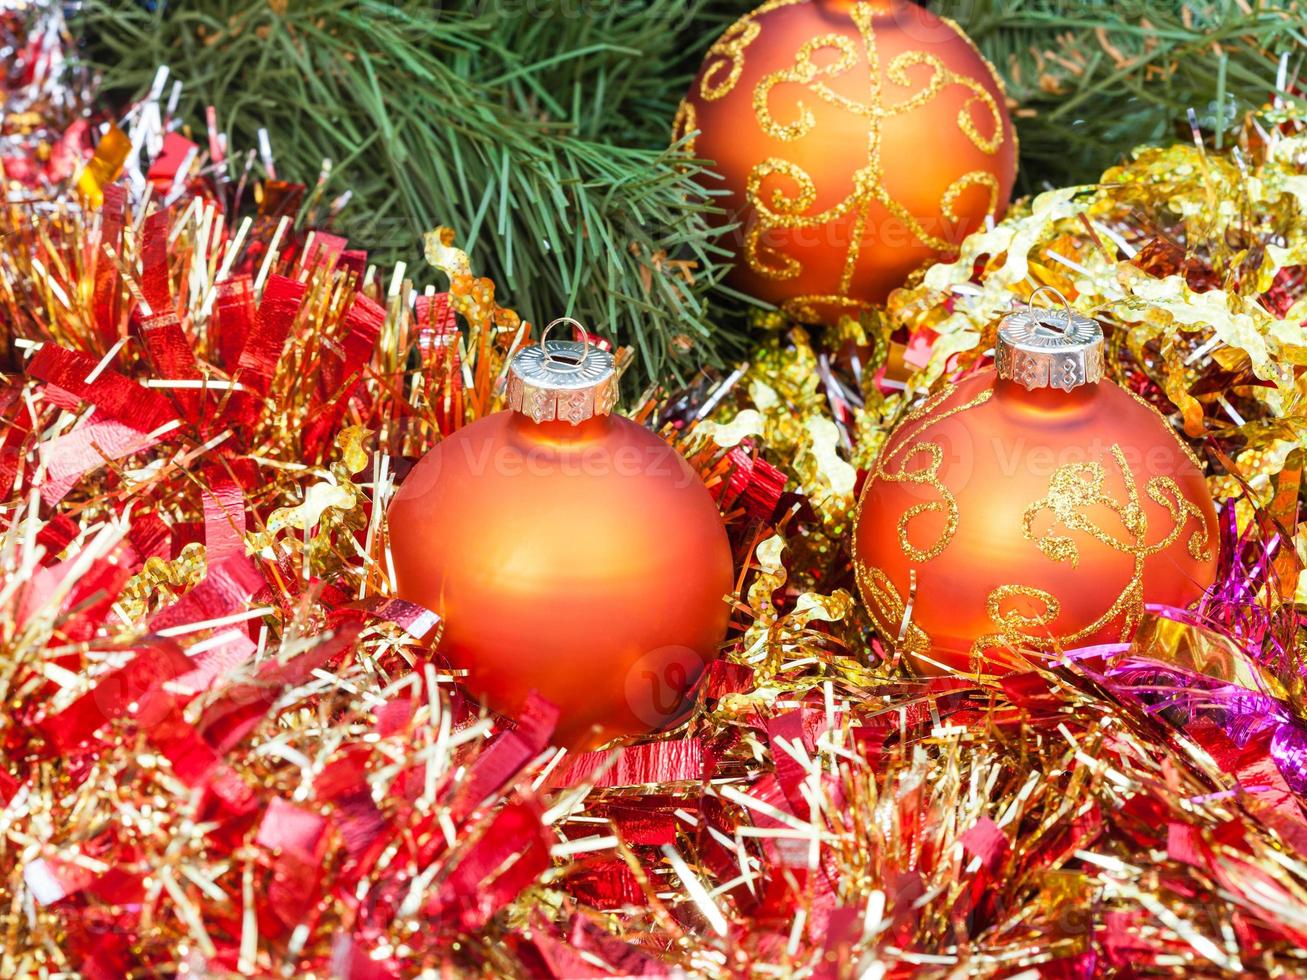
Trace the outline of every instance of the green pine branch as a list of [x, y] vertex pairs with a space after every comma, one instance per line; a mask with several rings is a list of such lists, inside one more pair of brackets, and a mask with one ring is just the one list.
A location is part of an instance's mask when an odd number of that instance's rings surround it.
[[1022, 185], [1028, 190], [1090, 182], [1140, 144], [1190, 137], [1186, 111], [1193, 109], [1207, 138], [1218, 146], [1241, 115], [1272, 100], [1280, 55], [1289, 54], [1289, 82], [1302, 66], [1307, 46], [1307, 7], [1296, 0], [947, 0], [930, 5], [933, 10], [957, 18], [1004, 78], [1009, 96], [1019, 104], [1016, 121], [1020, 138]]
[[256, 147], [259, 127], [269, 130], [279, 176], [312, 182], [325, 158], [334, 162], [327, 195], [353, 192], [339, 229], [381, 262], [408, 260], [410, 273], [433, 282], [436, 272], [414, 267], [422, 233], [438, 224], [451, 225], [472, 254], [475, 268], [498, 283], [502, 301], [538, 323], [567, 313], [602, 334], [636, 346], [646, 378], [687, 377], [741, 339], [711, 320], [706, 295], [725, 272], [691, 168], [666, 146], [672, 117], [698, 57], [686, 53], [681, 35], [711, 17], [701, 0], [499, 0], [482, 4], [316, 0], [278, 4], [237, 0], [162, 7], [156, 12], [103, 0], [91, 0], [76, 25], [109, 93], [126, 102], [143, 91], [161, 63], [184, 83], [181, 114], [197, 127], [211, 103], [234, 148]]

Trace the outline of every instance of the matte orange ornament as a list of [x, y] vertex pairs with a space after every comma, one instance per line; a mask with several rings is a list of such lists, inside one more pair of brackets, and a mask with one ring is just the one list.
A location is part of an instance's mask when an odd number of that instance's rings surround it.
[[513, 408], [481, 419], [440, 442], [410, 473], [389, 509], [391, 549], [400, 596], [433, 609], [443, 618], [438, 653], [466, 673], [465, 688], [494, 710], [515, 717], [531, 690], [537, 691], [562, 711], [555, 739], [563, 744], [586, 749], [616, 736], [653, 731], [676, 720], [694, 683], [715, 654], [726, 632], [733, 578], [731, 551], [716, 505], [692, 467], [656, 434], [626, 418], [609, 415], [616, 393], [612, 355], [579, 342], [543, 341], [522, 351], [511, 366], [509, 400]]
[[910, 654], [923, 671], [999, 669], [1017, 662], [1003, 648], [1046, 651], [1125, 641], [1133, 634], [1147, 602], [1185, 607], [1213, 582], [1217, 558], [1216, 514], [1198, 461], [1154, 408], [1103, 376], [1102, 333], [1097, 323], [1076, 313], [1029, 309], [1006, 318], [998, 333], [997, 370], [978, 373], [932, 396], [902, 422], [883, 448], [861, 493], [854, 543], [856, 572], [862, 596], [885, 639]]
[[675, 119], [674, 137], [695, 133], [688, 145], [694, 156], [714, 161], [719, 180], [705, 178], [706, 189], [726, 192], [714, 200], [728, 211], [721, 222], [741, 221], [725, 241], [737, 259], [730, 281], [740, 289], [778, 305], [799, 319], [828, 322], [883, 301], [917, 266], [951, 252], [989, 217], [1000, 218], [1009, 201], [1017, 166], [1016, 139], [999, 78], [958, 26], [907, 0], [770, 0], [732, 25], [710, 49]]

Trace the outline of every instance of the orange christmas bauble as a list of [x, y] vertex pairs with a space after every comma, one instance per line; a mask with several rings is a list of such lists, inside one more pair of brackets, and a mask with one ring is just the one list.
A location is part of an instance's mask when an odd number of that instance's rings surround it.
[[1093, 320], [1072, 314], [1027, 311], [1005, 319], [999, 335], [996, 365], [934, 395], [903, 420], [881, 451], [863, 488], [855, 534], [855, 567], [862, 596], [885, 639], [910, 654], [923, 671], [1000, 669], [1016, 661], [1003, 648], [1051, 651], [1129, 640], [1148, 602], [1183, 607], [1197, 599], [1214, 578], [1217, 556], [1216, 514], [1198, 461], [1154, 408], [1108, 379], [1102, 379], [1101, 331]]
[[711, 48], [676, 117], [674, 136], [693, 134], [688, 147], [694, 156], [714, 161], [719, 180], [705, 176], [706, 189], [726, 192], [714, 201], [726, 209], [721, 222], [740, 222], [724, 239], [736, 259], [731, 282], [743, 291], [778, 305], [801, 320], [829, 322], [883, 301], [919, 265], [954, 251], [968, 234], [1002, 215], [1010, 198], [1017, 165], [1016, 139], [999, 78], [958, 26], [906, 0], [770, 0], [732, 25]]
[[[716, 505], [692, 467], [656, 434], [622, 417], [610, 416], [615, 382], [610, 354], [568, 342], [549, 341], [518, 354], [510, 376], [510, 404], [518, 407], [480, 419], [441, 442], [411, 471], [388, 511], [391, 548], [399, 595], [436, 611], [443, 620], [437, 652], [466, 673], [465, 689], [496, 711], [515, 717], [532, 690], [561, 709], [556, 741], [585, 749], [617, 736], [657, 730], [678, 719], [689, 691], [725, 636], [733, 578], [731, 551]], [[580, 360], [583, 371], [566, 372]]]

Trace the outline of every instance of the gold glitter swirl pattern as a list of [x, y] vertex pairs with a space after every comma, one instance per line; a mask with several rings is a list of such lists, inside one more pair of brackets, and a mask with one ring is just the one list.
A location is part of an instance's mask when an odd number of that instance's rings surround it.
[[[904, 114], [919, 108], [933, 100], [947, 85], [959, 85], [973, 93], [960, 110], [957, 119], [959, 128], [979, 150], [989, 155], [997, 154], [1004, 138], [1002, 114], [992, 95], [975, 79], [949, 70], [937, 56], [925, 51], [909, 51], [896, 56], [887, 67], [886, 76], [896, 84], [905, 87], [912, 85], [909, 69], [922, 65], [930, 68], [930, 79], [924, 88], [901, 102], [883, 107], [878, 114], [885, 117]], [[977, 103], [986, 111], [991, 124], [992, 136], [984, 137], [972, 116], [972, 106]]]
[[[750, 16], [736, 22], [708, 49], [705, 60], [708, 65], [700, 80], [700, 96], [708, 101], [713, 101], [723, 98], [733, 90], [744, 69], [744, 51], [761, 33], [762, 27]], [[725, 72], [725, 78], [719, 78]]]
[[987, 214], [996, 214], [1000, 190], [997, 178], [989, 171], [977, 170], [964, 175], [948, 187], [941, 200], [941, 212], [948, 220], [956, 222], [963, 220], [955, 213], [954, 208], [960, 196], [972, 187], [984, 187], [988, 192]]
[[[986, 90], [973, 80], [954, 75], [954, 79], [972, 89], [974, 94], [959, 111], [956, 122], [959, 128], [983, 153], [994, 155], [1001, 146], [1004, 138], [1001, 115], [993, 98]], [[987, 138], [981, 134], [972, 117], [972, 105], [978, 102], [989, 111], [995, 127], [993, 136]]]
[[793, 181], [798, 187], [798, 195], [788, 198], [780, 188], [773, 187], [770, 205], [766, 210], [769, 215], [783, 221], [783, 216], [808, 209], [815, 201], [817, 192], [814, 181], [804, 170], [791, 162], [772, 157], [759, 165], [749, 177], [748, 192], [761, 200], [761, 184], [774, 174], [779, 174]]
[[[1061, 610], [1060, 601], [1047, 591], [1027, 586], [1015, 585], [1004, 585], [993, 590], [987, 600], [987, 611], [991, 620], [1004, 630], [1017, 629], [1027, 630], [1035, 627], [1046, 626], [1055, 621]], [[1040, 604], [1039, 612], [1027, 614], [1011, 608], [1005, 609], [1004, 603], [1014, 598], [1027, 598]]]
[[[1174, 541], [1190, 516], [1198, 522], [1198, 529], [1191, 533], [1186, 543], [1187, 552], [1194, 560], [1205, 562], [1211, 560], [1210, 532], [1201, 510], [1183, 495], [1175, 480], [1169, 477], [1152, 477], [1145, 486], [1146, 495], [1167, 510], [1175, 526], [1175, 536], [1168, 539]], [[1167, 543], [1156, 545], [1153, 550], [1161, 550]]]
[[[767, 246], [764, 237], [777, 228], [816, 227], [836, 217], [845, 208], [846, 202], [829, 211], [807, 217], [802, 213], [814, 205], [817, 193], [815, 183], [808, 173], [792, 162], [770, 157], [753, 169], [748, 178], [747, 193], [761, 219], [750, 223], [746, 236], [745, 254], [752, 268], [757, 272], [770, 278], [781, 280], [794, 278], [802, 272], [801, 262]], [[787, 197], [782, 188], [773, 185], [769, 202], [764, 199], [761, 185], [774, 175], [780, 175], [797, 185], [797, 194]]]
[[[867, 305], [849, 298], [871, 207], [878, 202], [927, 247], [946, 252], [953, 243], [932, 233], [885, 189], [881, 145], [881, 121], [910, 112], [929, 103], [949, 86], [961, 86], [971, 93], [956, 118], [959, 128], [982, 153], [996, 155], [1006, 138], [1001, 110], [991, 93], [977, 80], [950, 70], [937, 56], [920, 50], [901, 53], [886, 66], [886, 77], [903, 88], [913, 85], [910, 69], [924, 65], [931, 70], [924, 87], [895, 104], [886, 103], [880, 76], [880, 60], [873, 26], [874, 6], [858, 4], [849, 11], [861, 35], [867, 61], [869, 98], [865, 103], [851, 99], [824, 83], [855, 68], [858, 60], [853, 40], [833, 33], [808, 40], [798, 50], [793, 65], [765, 76], [753, 91], [753, 110], [761, 130], [773, 138], [788, 143], [806, 136], [817, 123], [811, 107], [800, 98], [796, 103], [798, 118], [782, 122], [772, 113], [772, 94], [781, 85], [798, 85], [820, 101], [846, 112], [867, 125], [867, 162], [854, 173], [852, 191], [840, 202], [816, 214], [804, 214], [818, 199], [811, 177], [798, 166], [771, 158], [759, 164], [748, 177], [746, 197], [759, 219], [746, 238], [745, 258], [753, 272], [771, 279], [791, 279], [803, 274], [803, 264], [794, 258], [781, 259], [761, 243], [772, 230], [818, 229], [837, 218], [854, 215], [846, 258], [835, 296], [797, 296], [783, 305], [791, 313], [811, 312], [814, 305], [836, 303], [856, 309]], [[944, 191], [940, 203], [941, 214], [951, 222], [961, 221], [955, 210], [961, 196], [975, 186], [987, 190], [986, 215], [998, 214], [1000, 186], [995, 175], [979, 170], [963, 174]], [[776, 189], [763, 186], [775, 175], [783, 175], [801, 184], [800, 196], [786, 200]], [[729, 47], [742, 69], [744, 29], [731, 29]], [[988, 137], [973, 116], [977, 105], [985, 113]], [[820, 51], [827, 54], [820, 64], [815, 57]]]
[[[1025, 639], [1034, 631], [1046, 631], [1061, 613], [1061, 603], [1052, 593], [1034, 587], [1013, 584], [1000, 586], [991, 592], [987, 600], [987, 612], [991, 621], [998, 625], [999, 631], [979, 636], [970, 649], [973, 669], [980, 669], [985, 661], [987, 651], [1013, 644], [1014, 638]], [[1004, 605], [1015, 599], [1025, 599], [1036, 604], [1036, 611], [1030, 614]]]
[[809, 294], [790, 299], [781, 304], [781, 309], [792, 318], [805, 322], [819, 319], [818, 307], [829, 307], [848, 310], [850, 314], [855, 315], [867, 307], [866, 303], [852, 296], [833, 294]]
[[[898, 519], [899, 544], [905, 555], [917, 562], [925, 562], [941, 555], [952, 539], [958, 526], [959, 510], [956, 497], [939, 475], [945, 457], [939, 443], [920, 439], [922, 435], [940, 422], [986, 403], [994, 392], [988, 389], [967, 401], [931, 417], [934, 411], [945, 404], [956, 390], [950, 386], [925, 401], [905, 418], [892, 445], [888, 445], [877, 459], [870, 478], [864, 487], [864, 494], [876, 479], [891, 483], [909, 483], [931, 487], [935, 498], [912, 504]], [[910, 540], [911, 525], [916, 518], [929, 513], [944, 514], [945, 526], [936, 539], [924, 547], [919, 547]], [[913, 461], [925, 455], [924, 465], [913, 466]]]
[[862, 597], [880, 621], [883, 632], [889, 637], [895, 639], [897, 648], [908, 654], [923, 655], [929, 652], [931, 645], [930, 636], [909, 618], [901, 643], [897, 639], [906, 618], [907, 605], [887, 574], [881, 569], [857, 560], [855, 564], [855, 574]]
[[[1198, 560], [1210, 560], [1209, 530], [1201, 509], [1185, 497], [1172, 477], [1154, 476], [1144, 486], [1144, 495], [1167, 510], [1172, 524], [1164, 536], [1150, 544], [1148, 522], [1135, 477], [1120, 446], [1114, 444], [1110, 451], [1125, 486], [1125, 500], [1114, 499], [1106, 490], [1107, 469], [1099, 462], [1065, 464], [1053, 474], [1046, 496], [1028, 506], [1023, 516], [1023, 534], [1049, 559], [1078, 566], [1080, 555], [1075, 539], [1057, 531], [1058, 527], [1084, 534], [1133, 560], [1132, 576], [1120, 594], [1096, 620], [1080, 629], [1062, 636], [1038, 635], [1033, 631], [1051, 624], [1051, 618], [996, 615], [1003, 600], [1015, 595], [1031, 597], [1038, 591], [1025, 586], [1002, 586], [990, 594], [988, 612], [1003, 637], [1010, 642], [1029, 642], [1040, 648], [1068, 645], [1095, 633], [1121, 616], [1123, 636], [1132, 633], [1143, 612], [1143, 578], [1146, 559], [1176, 543], [1191, 518], [1200, 524], [1187, 541], [1190, 555]], [[1101, 507], [1115, 516], [1126, 533], [1123, 538], [1102, 527], [1091, 514]], [[1050, 512], [1054, 520], [1041, 532], [1036, 530], [1036, 523]]]
[[[1059, 523], [1067, 529], [1084, 533], [1119, 552], [1136, 556], [1142, 566], [1142, 559], [1165, 549], [1178, 540], [1189, 517], [1193, 517], [1202, 527], [1201, 538], [1207, 537], [1202, 513], [1197, 506], [1185, 498], [1173, 478], [1162, 476], [1152, 477], [1145, 486], [1147, 496], [1165, 508], [1172, 517], [1172, 526], [1166, 536], [1152, 544], [1147, 543], [1147, 518], [1141, 505], [1136, 480], [1119, 445], [1111, 446], [1111, 454], [1122, 474], [1127, 496], [1124, 502], [1115, 499], [1105, 492], [1106, 469], [1098, 462], [1068, 464], [1059, 468], [1051, 477], [1048, 495], [1028, 507], [1023, 516], [1023, 533], [1050, 559], [1078, 565], [1079, 555], [1074, 539], [1055, 533], [1054, 528]], [[1118, 517], [1130, 537], [1123, 540], [1096, 524], [1088, 512], [1095, 506], [1105, 507]], [[1053, 512], [1056, 522], [1041, 534], [1034, 533], [1034, 522], [1046, 511]]]
[[738, 83], [744, 68], [746, 50], [761, 34], [762, 29], [756, 19], [778, 8], [805, 1], [801, 0], [769, 0], [756, 9], [744, 15], [731, 25], [706, 52], [704, 62], [706, 66], [699, 81], [699, 95], [707, 101], [719, 100], [729, 94]]
[[[755, 89], [753, 100], [755, 115], [762, 130], [771, 137], [786, 142], [792, 142], [808, 134], [816, 122], [814, 114], [801, 99], [796, 102], [799, 118], [788, 124], [778, 123], [770, 109], [770, 95], [777, 85], [792, 83], [807, 88], [826, 102], [839, 106], [857, 115], [866, 117], [871, 115], [871, 108], [847, 99], [816, 80], [823, 77], [832, 78], [851, 70], [857, 64], [857, 53], [852, 41], [843, 35], [830, 34], [808, 40], [799, 49], [793, 66], [765, 76]], [[819, 67], [812, 56], [823, 49], [835, 50], [838, 56], [828, 64]]]
[[[981, 51], [974, 41], [956, 20], [940, 13], [939, 19], [953, 30], [961, 41], [968, 47], [987, 70], [990, 78], [999, 93], [1006, 98], [1006, 86], [1002, 77]], [[1014, 128], [1013, 136], [1015, 141], [1017, 135]]]
[[[697, 111], [694, 104], [688, 100], [682, 100], [673, 119], [672, 134], [672, 142], [677, 142], [698, 130]], [[684, 151], [687, 155], [692, 157], [696, 155], [697, 136], [690, 136], [683, 146]]]

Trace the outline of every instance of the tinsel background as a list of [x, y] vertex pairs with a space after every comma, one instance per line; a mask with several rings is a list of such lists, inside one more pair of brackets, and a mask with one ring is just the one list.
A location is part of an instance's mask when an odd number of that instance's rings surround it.
[[[734, 370], [642, 396], [627, 411], [663, 432], [700, 470], [729, 522], [740, 580], [729, 644], [700, 687], [694, 715], [674, 732], [578, 756], [553, 748], [544, 706], [512, 725], [480, 713], [420, 641], [434, 617], [392, 597], [384, 507], [412, 463], [445, 434], [501, 406], [506, 358], [532, 335], [443, 228], [427, 236], [426, 258], [449, 279], [447, 292], [415, 291], [403, 268], [380, 270], [329, 229], [334, 204], [312, 188], [225, 165], [237, 147], [189, 141], [170, 112], [166, 80], [115, 124], [88, 116], [89, 84], [67, 65], [59, 17], [3, 14], [6, 208], [1, 214], [0, 655], [0, 976], [331, 975], [366, 980], [422, 974], [771, 976], [1301, 974], [1307, 967], [1307, 772], [1302, 501], [1307, 240], [1307, 144], [1301, 106], [1280, 98], [1247, 120], [1227, 153], [1195, 141], [1141, 150], [1094, 185], [1045, 191], [895, 295], [884, 315], [815, 336], [783, 327]], [[1117, 377], [1167, 413], [1207, 463], [1224, 531], [1219, 582], [1196, 611], [1153, 608], [1130, 646], [1036, 656], [1012, 674], [916, 680], [872, 633], [853, 596], [846, 531], [860, 478], [893, 424], [933, 383], [986, 361], [998, 318], [1041, 283], [1053, 283], [1107, 328]]]

